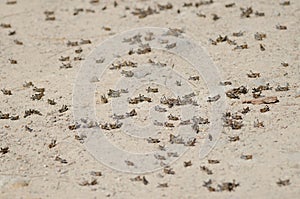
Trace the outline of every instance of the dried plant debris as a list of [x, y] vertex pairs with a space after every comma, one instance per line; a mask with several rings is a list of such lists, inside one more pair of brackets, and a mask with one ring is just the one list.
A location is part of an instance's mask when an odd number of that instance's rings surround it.
[[221, 162], [219, 160], [209, 159], [208, 162], [210, 164], [217, 164]]
[[287, 6], [290, 5], [290, 1], [288, 0], [284, 1], [281, 1], [279, 4], [283, 6]]
[[62, 63], [62, 66], [60, 66], [60, 69], [67, 69], [72, 68], [72, 67], [71, 63]]
[[286, 186], [290, 185], [291, 183], [289, 179], [283, 180], [279, 179], [276, 183], [279, 187]]
[[234, 182], [227, 182], [220, 184], [218, 184], [217, 188], [212, 186], [212, 181], [211, 179], [206, 182], [204, 181], [203, 187], [205, 187], [211, 192], [218, 192], [227, 191], [232, 192], [230, 191], [235, 191], [236, 187], [240, 186], [239, 185], [239, 183], [235, 183], [235, 180], [232, 181]]
[[243, 18], [249, 18], [250, 16], [253, 12], [253, 11], [252, 7], [244, 8], [241, 7], [240, 10], [242, 11], [241, 16]]
[[244, 103], [248, 103], [256, 105], [263, 104], [271, 104], [279, 102], [278, 98], [275, 96], [271, 96], [273, 97], [265, 97], [256, 99], [246, 100], [242, 102]]
[[214, 1], [212, 0], [205, 0], [207, 1], [202, 1], [195, 3], [195, 7], [198, 7], [204, 5], [209, 5], [214, 3]]
[[227, 113], [223, 114], [223, 122], [224, 122], [223, 126], [226, 127], [230, 127], [235, 130], [240, 129], [243, 125], [242, 120], [242, 116], [237, 114], [238, 113], [233, 114], [230, 112], [225, 112]]
[[201, 80], [200, 79], [200, 76], [190, 76], [188, 80], [197, 81]]
[[47, 100], [48, 104], [52, 105], [56, 105], [56, 103], [54, 99], [49, 99]]
[[211, 18], [215, 21], [216, 21], [221, 18], [216, 14], [212, 14], [213, 18]]
[[137, 63], [135, 63], [131, 61], [125, 61], [121, 62], [113, 63], [111, 67], [109, 68], [112, 70], [121, 69], [123, 67], [137, 67]]
[[208, 102], [215, 102], [219, 100], [221, 96], [219, 94], [217, 95], [212, 97], [208, 97], [207, 103]]
[[82, 181], [84, 182], [79, 183], [80, 186], [88, 186], [97, 185], [98, 184], [97, 179], [92, 179], [90, 182], [86, 180]]
[[208, 167], [204, 166], [200, 166], [201, 171], [203, 171], [208, 175], [212, 175], [213, 174], [212, 169], [211, 171]]
[[16, 34], [16, 31], [9, 31], [8, 36], [11, 36]]
[[134, 98], [129, 98], [128, 100], [129, 104], [137, 104], [143, 102], [150, 102], [148, 103], [152, 102], [152, 99], [149, 97], [147, 97], [143, 95], [139, 94], [139, 96]]
[[264, 106], [266, 107], [260, 109], [260, 112], [263, 113], [270, 111], [270, 109], [268, 105]]
[[147, 140], [148, 143], [160, 143], [160, 140], [156, 138], [152, 138], [150, 136]]
[[129, 92], [128, 89], [123, 89], [117, 90], [109, 89], [108, 93], [106, 94], [110, 97], [114, 97], [112, 98], [121, 97], [119, 96], [123, 93], [128, 93]]
[[148, 43], [146, 44], [141, 44], [139, 48], [137, 49], [136, 53], [140, 55], [143, 54], [150, 53], [151, 52], [151, 48], [149, 44]]
[[265, 51], [266, 50], [265, 45], [261, 44], [260, 45], [260, 49], [261, 51]]
[[254, 127], [257, 128], [263, 128], [264, 126], [263, 122], [258, 120], [258, 119], [254, 121]]
[[260, 41], [264, 39], [265, 37], [266, 39], [266, 35], [267, 34], [263, 33], [256, 32], [254, 35], [255, 40], [259, 40]]
[[260, 73], [254, 72], [250, 70], [250, 71], [251, 72], [246, 75], [250, 78], [256, 78], [260, 77]]
[[237, 45], [233, 50], [247, 49], [248, 49], [248, 47], [247, 43], [243, 43], [245, 44]]
[[191, 160], [187, 161], [184, 161], [184, 167], [188, 167], [192, 166], [192, 164]]
[[31, 81], [29, 82], [25, 82], [23, 85], [23, 87], [27, 88], [35, 86], [34, 85]]
[[5, 154], [9, 152], [9, 147], [2, 147], [4, 148], [1, 147], [0, 149], [0, 153], [3, 154]]
[[145, 90], [149, 93], [149, 92], [156, 93], [158, 92], [158, 88], [153, 88], [149, 87]]
[[56, 19], [54, 15], [54, 11], [44, 11], [45, 16], [46, 16], [45, 20], [48, 21], [54, 21]]
[[230, 4], [225, 4], [226, 9], [227, 8], [230, 8], [235, 6], [235, 3], [228, 3]]
[[256, 11], [255, 14], [255, 16], [261, 17], [266, 15], [264, 14], [266, 13], [262, 12]]
[[219, 85], [223, 86], [232, 85], [232, 82], [230, 81], [224, 81], [219, 83], [221, 84]]
[[68, 163], [67, 160], [62, 158], [58, 156], [56, 156], [54, 160], [64, 164], [67, 164]]
[[28, 109], [30, 110], [25, 110], [25, 113], [24, 118], [25, 118], [31, 115], [36, 114], [42, 116], [42, 114], [40, 113], [41, 112], [35, 109]]
[[169, 166], [164, 167], [164, 170], [163, 170], [165, 174], [167, 174], [174, 175], [175, 173], [175, 171]]
[[105, 130], [109, 130], [118, 129], [122, 127], [123, 123], [122, 123], [118, 121], [117, 121], [113, 123], [108, 123], [100, 124], [100, 127]]
[[55, 147], [57, 144], [57, 140], [53, 139], [49, 145], [48, 143], [48, 148], [50, 149]]
[[278, 85], [275, 89], [275, 91], [288, 91], [289, 89], [289, 85], [287, 82], [286, 86], [282, 86]]
[[12, 64], [17, 64], [18, 63], [17, 60], [13, 59], [9, 59], [9, 62]]
[[126, 160], [125, 161], [126, 165], [129, 166], [134, 166], [134, 163], [132, 161]]
[[90, 175], [100, 177], [98, 176], [102, 176], [102, 172], [98, 171], [92, 171], [91, 170]]
[[144, 18], [150, 15], [157, 14], [158, 12], [159, 11], [155, 11], [157, 10], [150, 7], [146, 8], [148, 9], [139, 8], [135, 8], [135, 10], [131, 13], [136, 16], [137, 16], [141, 19], [142, 18]]
[[287, 30], [287, 26], [278, 24], [277, 26], [276, 24], [276, 29], [281, 30]]
[[253, 158], [253, 155], [244, 155], [244, 154], [240, 156], [240, 158], [245, 160], [249, 160]]
[[62, 105], [61, 109], [59, 109], [59, 113], [62, 113], [67, 111], [68, 109], [67, 105]]
[[235, 142], [240, 140], [239, 136], [229, 136], [229, 141], [231, 142]]
[[6, 23], [2, 23], [1, 22], [0, 27], [5, 28], [11, 28], [12, 27], [11, 24]]
[[235, 37], [240, 37], [244, 35], [244, 32], [240, 31], [241, 32], [235, 32], [231, 35]]
[[139, 181], [143, 182], [144, 186], [145, 185], [149, 184], [149, 181], [144, 177], [146, 176], [140, 177], [142, 176], [138, 176], [134, 178], [129, 179], [132, 181]]
[[243, 94], [247, 94], [248, 93], [248, 89], [245, 86], [241, 86], [237, 88], [234, 88], [226, 92], [226, 96], [232, 99], [240, 99], [239, 95]]
[[5, 95], [12, 95], [12, 94], [11, 90], [5, 89], [1, 89], [2, 93]]
[[167, 188], [168, 187], [168, 183], [159, 183], [157, 187], [160, 188]]
[[183, 32], [184, 34], [184, 30], [183, 29], [175, 28], [169, 28], [169, 29], [166, 33], [165, 35], [170, 36], [178, 37], [182, 35]]

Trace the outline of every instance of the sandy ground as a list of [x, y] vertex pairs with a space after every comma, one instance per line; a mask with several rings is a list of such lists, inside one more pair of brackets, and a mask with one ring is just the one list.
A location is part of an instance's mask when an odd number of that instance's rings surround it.
[[[212, 4], [195, 6], [198, 1], [170, 1], [173, 7], [142, 18], [132, 14], [135, 8], [152, 8], [158, 10], [158, 3], [165, 6], [168, 1], [153, 1], [141, 0], [137, 1], [117, 0], [115, 6], [113, 1], [101, 1], [93, 4], [88, 0], [59, 1], [19, 0], [13, 5], [13, 0], [0, 0], [0, 88], [4, 89], [0, 94], [1, 107], [0, 136], [0, 198], [184, 198], [296, 198], [300, 196], [300, 83], [299, 45], [300, 41], [300, 1], [291, 0], [289, 5], [281, 5], [282, 1], [216, 0]], [[203, 160], [198, 159], [198, 150], [205, 135], [205, 130], [197, 135], [196, 145], [171, 166], [176, 174], [168, 174], [162, 170], [145, 174], [148, 183], [130, 180], [138, 175], [115, 171], [97, 161], [75, 137], [77, 131], [68, 129], [74, 122], [72, 111], [72, 95], [74, 83], [81, 64], [85, 60], [73, 61], [74, 57], [85, 57], [101, 42], [115, 34], [135, 28], [146, 26], [173, 28], [179, 28], [205, 48], [216, 66], [218, 66], [224, 79], [232, 82], [232, 86], [225, 86], [226, 90], [243, 85], [249, 89], [248, 95], [240, 95], [240, 99], [226, 99], [229, 106], [228, 111], [233, 113], [249, 106], [250, 112], [242, 115], [244, 124], [241, 129], [234, 130], [226, 126], [214, 150]], [[268, 105], [270, 110], [264, 113], [259, 112], [265, 105], [242, 104], [243, 99], [253, 99], [251, 89], [265, 83], [270, 83], [272, 90], [263, 91], [261, 95], [278, 97], [279, 102]], [[118, 140], [132, 151], [139, 147], [144, 150], [149, 149], [149, 144], [135, 145], [117, 133], [111, 133], [110, 138]], [[212, 45], [210, 39], [215, 40], [220, 35], [227, 36], [239, 45], [247, 43], [248, 49], [232, 50], [236, 47], [225, 41]], [[73, 47], [67, 45], [67, 41], [79, 41], [88, 38], [92, 43]], [[61, 68], [60, 56], [70, 56], [71, 61], [62, 63], [71, 63], [72, 68]], [[246, 17], [241, 17], [241, 8], [252, 7], [253, 13]], [[32, 86], [24, 87], [25, 82], [31, 82], [38, 88], [45, 88], [45, 92], [35, 92]], [[236, 187], [222, 189], [217, 186], [227, 182], [234, 182]], [[34, 114], [24, 118], [25, 111], [30, 109], [38, 110], [42, 115]], [[253, 35], [258, 32], [266, 33], [266, 38], [257, 41]], [[40, 100], [31, 100], [33, 94], [44, 93]], [[250, 71], [260, 73], [260, 77], [248, 78]], [[283, 87], [289, 84], [287, 91], [276, 91], [277, 86]], [[264, 127], [255, 127], [254, 122], [258, 120], [263, 122]], [[47, 19], [43, 11], [55, 11]], [[278, 30], [275, 25], [285, 25], [287, 30]], [[69, 110], [62, 113], [58, 111], [66, 104]], [[242, 31], [244, 36], [235, 37], [231, 34]], [[240, 155], [252, 155], [252, 159], [244, 160]], [[230, 136], [238, 136], [240, 140], [230, 141]], [[210, 164], [207, 160], [219, 160], [218, 164]], [[256, 16], [255, 11], [263, 12], [266, 16]], [[157, 56], [163, 61], [168, 59], [167, 55]], [[47, 99], [54, 99], [56, 105], [50, 105]], [[192, 165], [184, 168], [184, 163], [191, 160]], [[212, 184], [205, 187], [204, 183], [212, 179]], [[202, 170], [203, 166], [207, 167], [213, 174]], [[213, 20], [213, 14], [220, 16], [218, 20]], [[158, 186], [167, 182], [167, 188]], [[224, 7], [230, 3], [236, 3], [231, 7]], [[101, 176], [95, 176], [95, 172], [101, 172]], [[4, 119], [7, 113], [11, 114], [8, 119]], [[75, 14], [75, 9], [84, 9]], [[191, 2], [193, 6], [182, 6]], [[81, 47], [82, 53], [75, 53]], [[59, 161], [57, 156], [67, 161]], [[266, 49], [261, 51], [260, 44]], [[10, 117], [19, 115], [19, 119]], [[56, 20], [50, 20], [54, 15]], [[55, 140], [55, 144], [48, 146]]]

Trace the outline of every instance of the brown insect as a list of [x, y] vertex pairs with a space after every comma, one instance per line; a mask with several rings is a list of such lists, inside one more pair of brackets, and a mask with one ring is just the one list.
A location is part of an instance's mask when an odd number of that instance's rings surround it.
[[291, 184], [290, 180], [289, 179], [283, 180], [279, 179], [276, 183], [277, 185], [281, 187], [282, 186], [286, 186]]
[[248, 49], [248, 46], [245, 42], [244, 44], [238, 45], [232, 50], [243, 49]]
[[279, 3], [281, 4], [279, 5], [286, 6], [290, 5], [290, 1], [284, 1]]
[[200, 77], [198, 76], [190, 76], [188, 80], [197, 81], [201, 80], [200, 79]]
[[221, 18], [216, 14], [212, 14], [213, 18], [211, 18], [215, 21], [216, 21]]
[[192, 164], [191, 160], [189, 161], [184, 161], [184, 167], [188, 167], [192, 166]]
[[240, 140], [239, 136], [229, 136], [229, 141], [231, 142], [235, 142]]
[[134, 166], [134, 163], [128, 160], [125, 160], [125, 163], [129, 166]]
[[176, 47], [176, 42], [174, 43], [168, 44], [164, 47], [167, 49], [171, 49]]
[[241, 98], [239, 96], [240, 94], [244, 94], [248, 93], [248, 89], [244, 86], [241, 86], [237, 88], [234, 88], [226, 92], [226, 96], [233, 99], [237, 99]]
[[102, 172], [98, 171], [92, 171], [89, 173], [93, 176], [102, 176]]
[[264, 14], [266, 13], [262, 12], [256, 11], [255, 14], [255, 16], [261, 17], [266, 15]]
[[20, 41], [15, 39], [14, 42], [15, 44], [19, 45], [23, 45], [23, 42]]
[[143, 182], [144, 186], [145, 185], [149, 184], [148, 180], [144, 177], [146, 176], [140, 177], [142, 176], [138, 176], [134, 178], [129, 179], [132, 181], [139, 181]]
[[221, 162], [219, 160], [215, 160], [209, 159], [208, 162], [210, 164], [217, 164]]
[[246, 75], [250, 78], [256, 78], [260, 77], [260, 73], [258, 73], [252, 72], [250, 69], [250, 71], [251, 72]]
[[232, 35], [236, 37], [240, 37], [244, 35], [244, 32], [240, 31], [241, 32], [234, 32]]
[[275, 87], [275, 91], [288, 91], [289, 89], [289, 85], [287, 82], [286, 86], [282, 86], [278, 85], [276, 89]]
[[11, 24], [2, 23], [1, 22], [0, 27], [5, 28], [11, 28]]
[[262, 39], [266, 38], [266, 34], [265, 33], [261, 33], [257, 32], [254, 34], [254, 38], [257, 40], [264, 40]]
[[67, 111], [68, 109], [67, 105], [62, 105], [61, 109], [59, 109], [59, 113], [62, 113]]
[[84, 182], [79, 183], [80, 186], [88, 186], [97, 185], [98, 183], [96, 179], [92, 179], [90, 182], [86, 180], [82, 181]]
[[134, 76], [134, 72], [130, 71], [128, 71], [122, 70], [121, 73], [123, 75], [126, 77], [133, 77]]
[[278, 24], [277, 26], [276, 24], [276, 29], [281, 30], [287, 30], [287, 26]]
[[64, 69], [62, 68], [67, 69], [72, 68], [72, 67], [71, 63], [62, 63], [62, 66], [60, 66], [60, 69]]
[[160, 188], [167, 188], [168, 187], [168, 183], [159, 183], [157, 187]]
[[235, 3], [228, 3], [230, 4], [225, 4], [226, 9], [227, 8], [234, 7], [235, 5]]
[[260, 112], [263, 113], [270, 111], [270, 109], [268, 105], [267, 104], [264, 108], [260, 109]]
[[241, 12], [242, 10], [241, 17], [244, 18], [249, 18], [250, 16], [253, 12], [253, 11], [252, 7], [247, 7], [249, 8], [240, 8]]
[[10, 63], [13, 64], [17, 64], [17, 60], [11, 59], [9, 59]]
[[2, 93], [5, 95], [12, 95], [12, 94], [11, 90], [5, 89], [1, 89]]
[[56, 105], [56, 101], [55, 103], [54, 99], [49, 99], [47, 100], [48, 104], [52, 105]]
[[150, 137], [147, 139], [148, 143], [160, 143], [160, 140], [156, 138], [152, 138]]
[[9, 113], [2, 113], [0, 110], [0, 119], [9, 119]]
[[62, 158], [58, 156], [56, 156], [54, 160], [64, 164], [67, 164], [68, 163], [67, 160]]
[[25, 110], [25, 113], [24, 118], [25, 118], [33, 114], [36, 114], [42, 116], [42, 113], [41, 115], [40, 111], [33, 109], [28, 109], [30, 110]]
[[254, 121], [254, 127], [259, 128], [264, 127], [264, 126], [263, 122], [262, 122], [257, 119], [258, 120]]
[[171, 114], [168, 116], [169, 121], [170, 120], [176, 121], [180, 119], [179, 118], [178, 116], [175, 116]]
[[57, 142], [54, 138], [48, 146], [49, 149], [54, 148], [57, 144]]
[[8, 5], [12, 5], [17, 3], [17, 1], [15, 0], [7, 0], [6, 3]]
[[175, 173], [175, 172], [171, 167], [167, 166], [165, 167], [164, 168], [164, 173], [167, 174], [174, 175]]
[[266, 49], [265, 50], [265, 45], [261, 44], [260, 45], [260, 49], [261, 51], [265, 51]]
[[1, 146], [0, 151], [0, 153], [3, 154], [5, 154], [9, 152], [9, 147], [6, 147], [2, 148]]
[[205, 172], [206, 172], [207, 175], [212, 175], [213, 174], [212, 170], [211, 170], [205, 166], [200, 166], [200, 169]]
[[214, 102], [219, 100], [221, 96], [219, 94], [217, 95], [212, 97], [208, 97], [207, 103], [208, 102]]

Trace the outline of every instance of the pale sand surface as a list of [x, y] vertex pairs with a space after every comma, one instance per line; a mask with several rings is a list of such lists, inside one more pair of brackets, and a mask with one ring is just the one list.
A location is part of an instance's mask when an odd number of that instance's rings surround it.
[[[136, 8], [157, 8], [157, 3], [165, 5], [169, 1], [141, 1], [117, 0], [118, 5], [114, 7], [113, 1], [101, 1], [93, 5], [87, 0], [62, 1], [18, 0], [16, 4], [7, 5], [5, 0], [0, 0], [0, 23], [11, 24], [11, 28], [0, 27], [0, 89], [10, 89], [13, 95], [0, 94], [0, 112], [20, 116], [20, 120], [0, 119], [0, 148], [9, 147], [9, 152], [0, 152], [0, 198], [182, 198], [298, 198], [300, 194], [300, 65], [299, 61], [300, 29], [300, 1], [291, 0], [289, 5], [280, 5], [281, 1], [217, 0], [209, 5], [194, 6], [195, 0], [192, 7], [182, 7], [187, 1], [178, 0], [171, 1], [173, 8], [140, 19], [131, 13]], [[138, 175], [118, 172], [98, 162], [75, 137], [76, 131], [69, 130], [68, 126], [74, 124], [72, 109], [72, 95], [74, 83], [82, 61], [72, 61], [75, 56], [86, 58], [98, 44], [114, 35], [130, 29], [149, 26], [168, 28], [179, 28], [204, 47], [222, 73], [223, 79], [231, 81], [234, 88], [243, 85], [249, 89], [249, 93], [239, 99], [226, 99], [229, 106], [228, 111], [235, 112], [249, 106], [250, 112], [243, 116], [243, 128], [236, 130], [226, 127], [213, 151], [203, 160], [198, 160], [198, 150], [205, 136], [207, 125], [203, 127], [197, 137], [197, 144], [171, 166], [175, 172], [175, 175], [165, 174], [163, 170], [142, 175], [150, 182], [146, 185], [129, 180]], [[270, 111], [261, 114], [260, 109], [266, 105], [241, 104], [244, 99], [252, 99], [251, 89], [257, 85], [269, 83], [273, 90], [262, 92], [267, 96], [277, 96], [280, 102], [269, 105]], [[107, 134], [109, 139], [132, 151], [151, 150], [155, 145], [128, 139], [118, 132]], [[234, 181], [240, 185], [233, 191], [211, 192], [202, 184], [211, 179], [213, 188], [222, 183]], [[216, 39], [219, 35], [226, 36], [240, 44], [247, 43], [249, 49], [231, 50], [235, 47], [224, 42], [213, 46], [208, 39]], [[24, 88], [23, 83], [33, 81], [35, 86], [45, 88], [45, 96], [40, 100], [29, 99], [35, 92], [31, 88]], [[91, 39], [91, 44], [81, 45], [82, 53], [76, 54], [74, 50], [80, 48], [66, 46], [68, 41], [80, 41], [80, 39]], [[259, 17], [252, 13], [249, 18], [240, 18], [241, 8], [252, 7], [254, 11], [264, 12], [265, 16]], [[168, 55], [158, 54], [156, 59], [170, 64], [184, 65], [183, 61], [175, 58], [168, 62]], [[72, 68], [60, 69], [61, 61], [57, 60], [62, 56], [70, 56]], [[24, 112], [29, 109], [38, 109], [43, 116], [34, 115], [24, 118]], [[55, 21], [46, 21], [44, 11], [54, 11]], [[261, 41], [254, 40], [255, 32], [263, 32], [267, 36]], [[276, 92], [275, 88], [279, 85], [284, 86], [289, 82], [289, 91]], [[80, 186], [83, 181], [97, 179], [97, 185]], [[285, 186], [276, 185], [279, 179], [290, 180], [290, 184]], [[250, 71], [261, 73], [259, 78], [247, 78]], [[209, 175], [199, 168], [206, 165], [214, 174]], [[67, 165], [54, 160], [57, 155], [67, 160]], [[228, 136], [238, 135], [240, 140], [230, 143]], [[255, 128], [254, 123], [257, 119], [263, 122], [264, 127]], [[73, 16], [74, 8], [84, 8], [83, 12]], [[58, 111], [64, 104], [70, 109], [62, 114]], [[242, 154], [252, 154], [252, 160], [241, 159]], [[233, 37], [232, 32], [245, 32], [242, 37]], [[103, 176], [91, 176], [90, 171], [100, 171]], [[49, 106], [46, 99], [54, 99], [58, 104]], [[97, 98], [105, 91], [99, 83]], [[158, 183], [168, 183], [168, 188], [158, 188]], [[278, 24], [287, 26], [287, 30], [275, 29]], [[209, 164], [208, 159], [220, 160], [219, 164]], [[192, 166], [184, 168], [184, 162], [191, 160]], [[232, 8], [224, 8], [227, 3], [236, 3]], [[51, 149], [48, 145], [54, 140], [58, 143]], [[107, 85], [113, 84], [115, 79], [107, 79]], [[218, 15], [220, 19], [213, 21], [213, 13]], [[14, 44], [15, 39], [22, 41], [23, 45]], [[259, 44], [265, 45], [265, 51], [260, 50]], [[197, 16], [197, 12], [205, 14], [205, 18]], [[17, 60], [17, 64], [11, 64], [9, 59]], [[93, 9], [94, 13], [86, 12], [85, 9]], [[208, 95], [204, 86], [202, 95]], [[289, 63], [287, 67], [281, 66], [283, 62]], [[26, 126], [31, 128], [33, 132], [26, 131]], [[13, 35], [7, 35], [13, 30], [17, 32]], [[209, 117], [208, 110], [202, 115]], [[102, 27], [110, 27], [110, 32]], [[168, 136], [160, 139], [168, 140]], [[203, 86], [200, 79], [199, 87]], [[204, 103], [203, 107], [210, 106]]]

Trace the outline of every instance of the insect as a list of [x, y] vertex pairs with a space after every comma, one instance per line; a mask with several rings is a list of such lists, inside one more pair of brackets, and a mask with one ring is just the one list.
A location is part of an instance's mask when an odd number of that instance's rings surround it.
[[154, 107], [155, 111], [160, 112], [167, 112], [166, 108], [163, 108], [158, 105], [157, 105]]
[[281, 65], [285, 67], [288, 67], [290, 65], [288, 63], [284, 62], [282, 62]]
[[254, 121], [254, 127], [258, 128], [263, 127], [264, 127], [264, 126], [263, 122], [262, 122], [257, 119], [258, 120]]
[[176, 47], [176, 42], [174, 43], [168, 44], [164, 47], [167, 49], [171, 49]]
[[84, 182], [79, 183], [80, 186], [86, 186], [97, 185], [98, 183], [96, 179], [92, 179], [90, 182], [86, 180], [82, 181]]
[[1, 146], [0, 151], [0, 153], [3, 154], [5, 154], [9, 152], [9, 147], [6, 147], [2, 148]]
[[19, 45], [23, 45], [23, 42], [20, 41], [15, 39], [14, 42], [15, 44]]
[[58, 156], [56, 156], [54, 160], [64, 164], [67, 164], [68, 163], [67, 160], [62, 158]]
[[249, 8], [240, 8], [241, 12], [242, 10], [241, 17], [244, 18], [249, 18], [250, 16], [253, 12], [253, 11], [252, 7], [247, 7]]
[[229, 136], [229, 141], [231, 142], [235, 142], [240, 140], [239, 136]]
[[267, 104], [264, 108], [260, 109], [260, 112], [263, 113], [270, 111], [270, 109], [268, 105]]
[[9, 113], [2, 113], [0, 110], [0, 119], [9, 119]]
[[290, 5], [290, 1], [284, 1], [279, 3], [281, 4], [279, 5], [286, 6]]
[[57, 142], [54, 138], [48, 146], [49, 149], [54, 148], [57, 144]]
[[264, 45], [262, 44], [260, 44], [260, 49], [261, 51], [265, 51], [266, 50]]
[[265, 16], [265, 13], [263, 12], [256, 11], [255, 14], [255, 16], [259, 16], [260, 17]]
[[190, 76], [188, 80], [199, 81], [200, 79], [200, 77], [198, 76]]
[[168, 183], [159, 183], [157, 187], [160, 188], [167, 188], [168, 187]]
[[35, 109], [28, 109], [30, 110], [25, 110], [25, 113], [24, 118], [25, 118], [33, 114], [36, 114], [42, 116], [42, 114], [40, 113], [41, 112]]
[[62, 63], [62, 66], [60, 66], [60, 69], [64, 69], [62, 68], [67, 69], [72, 68], [72, 67], [71, 63]]
[[18, 63], [17, 60], [11, 59], [9, 59], [10, 63], [13, 64], [17, 64]]
[[89, 173], [93, 176], [102, 176], [102, 172], [98, 171], [92, 171]]
[[152, 138], [150, 137], [147, 139], [148, 143], [160, 143], [160, 140], [156, 138]]
[[5, 89], [1, 89], [2, 93], [5, 95], [12, 95], [12, 94], [11, 90]]
[[283, 180], [279, 179], [276, 183], [277, 185], [281, 187], [282, 186], [286, 186], [291, 184], [290, 180], [289, 179]]
[[15, 115], [17, 116], [12, 116], [11, 115], [10, 120], [18, 120], [19, 119], [19, 115]]
[[212, 170], [211, 170], [205, 166], [200, 166], [200, 169], [203, 171], [207, 173], [207, 175], [212, 175], [213, 174]]
[[254, 34], [254, 38], [257, 40], [264, 40], [262, 39], [266, 38], [266, 34], [265, 33], [261, 33], [257, 32]]
[[245, 33], [241, 31], [239, 32], [234, 32], [232, 35], [232, 36], [239, 37], [243, 36], [244, 34]]
[[65, 56], [61, 56], [59, 59], [59, 61], [69, 61], [70, 59], [70, 57], [68, 56], [63, 57]]
[[81, 39], [80, 43], [81, 45], [86, 44], [91, 44], [92, 43], [91, 40], [87, 39]]
[[214, 22], [215, 21], [216, 21], [221, 18], [216, 14], [212, 14]]
[[122, 74], [126, 77], [133, 77], [134, 76], [134, 72], [130, 71], [128, 71], [122, 70], [121, 73]]
[[149, 44], [141, 44], [139, 49], [137, 50], [137, 54], [145, 54], [151, 52], [151, 48]]
[[160, 155], [158, 154], [154, 154], [154, 157], [158, 160], [166, 160], [165, 156]]
[[127, 118], [128, 117], [132, 117], [137, 115], [137, 113], [135, 109], [133, 109], [128, 113], [126, 113]]
[[144, 177], [146, 176], [140, 177], [142, 176], [138, 176], [134, 178], [129, 179], [132, 181], [139, 181], [143, 182], [144, 186], [145, 185], [149, 184], [148, 180]]
[[76, 49], [75, 48], [75, 53], [79, 54], [84, 50], [80, 47]]
[[11, 24], [2, 23], [1, 22], [0, 27], [5, 28], [11, 28]]
[[256, 78], [260, 77], [260, 73], [258, 73], [252, 72], [250, 69], [250, 71], [251, 72], [246, 75], [250, 78]]
[[171, 114], [168, 116], [169, 121], [170, 120], [174, 120], [175, 121], [179, 120], [179, 117], [177, 116], [175, 116]]
[[235, 3], [228, 3], [230, 4], [225, 4], [225, 7], [228, 8], [235, 6]]
[[59, 113], [62, 113], [67, 111], [68, 109], [67, 105], [62, 105], [61, 109], [59, 109]]
[[233, 99], [239, 99], [239, 95], [241, 94], [245, 94], [248, 93], [248, 89], [244, 86], [241, 86], [237, 88], [234, 88], [226, 92], [226, 96]]
[[220, 95], [219, 94], [213, 97], [208, 97], [207, 103], [208, 102], [214, 102], [219, 100], [220, 99]]
[[129, 166], [134, 166], [134, 163], [128, 160], [125, 160], [125, 163]]
[[210, 164], [217, 164], [221, 162], [219, 160], [215, 160], [209, 159], [208, 162]]
[[165, 169], [163, 170], [165, 174], [167, 174], [174, 175], [175, 173], [175, 172], [171, 167], [167, 166], [163, 168]]
[[277, 26], [276, 24], [276, 29], [281, 30], [287, 30], [287, 26], [278, 24]]
[[48, 104], [52, 105], [56, 105], [56, 101], [55, 103], [54, 99], [49, 99], [47, 100]]
[[248, 49], [248, 46], [245, 42], [244, 44], [238, 45], [232, 50], [243, 49]]
[[78, 41], [67, 41], [67, 46], [78, 46], [79, 45]]
[[193, 165], [192, 164], [191, 160], [187, 161], [184, 161], [184, 167], [188, 167]]
[[275, 87], [275, 91], [288, 91], [289, 89], [289, 85], [287, 82], [286, 86], [282, 86], [278, 85], [276, 89]]

